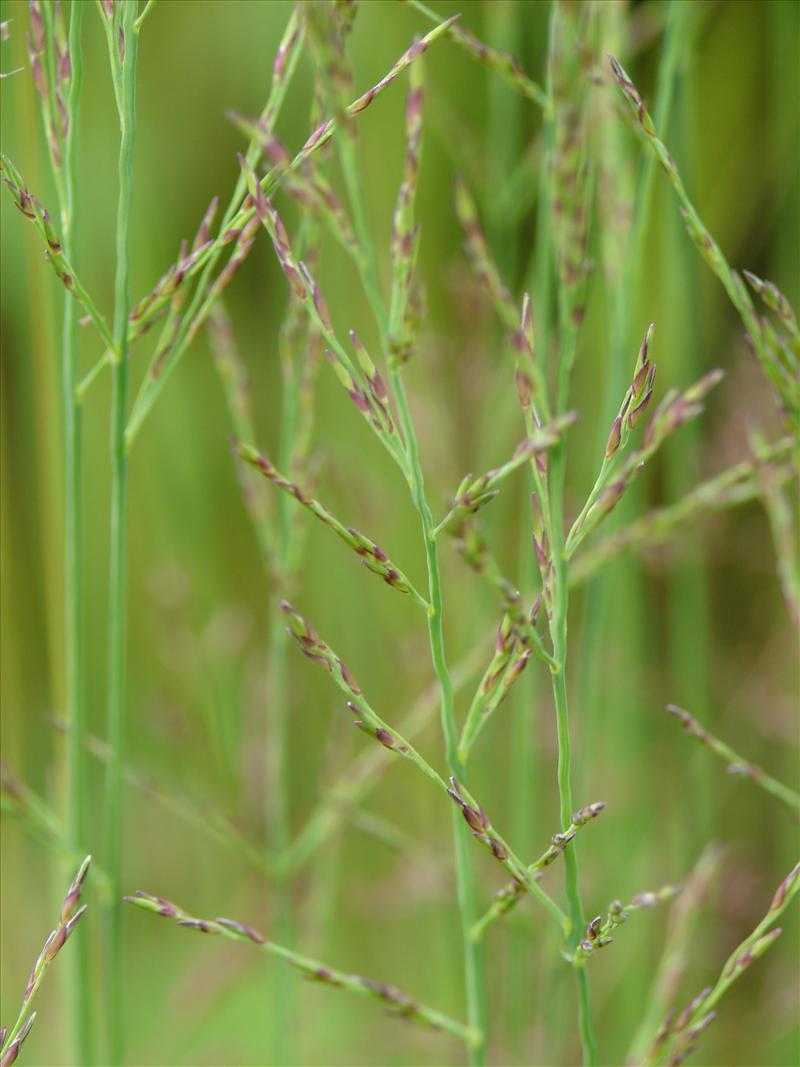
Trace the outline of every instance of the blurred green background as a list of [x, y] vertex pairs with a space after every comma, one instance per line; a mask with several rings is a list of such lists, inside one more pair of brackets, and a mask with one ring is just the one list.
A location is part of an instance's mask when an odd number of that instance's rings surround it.
[[[577, 801], [607, 800], [610, 809], [581, 836], [581, 882], [590, 915], [612, 900], [685, 878], [708, 840], [724, 845], [717, 876], [701, 911], [681, 1004], [715, 977], [728, 953], [755, 925], [797, 854], [797, 828], [775, 802], [686, 739], [661, 710], [670, 701], [684, 705], [743, 754], [794, 786], [798, 780], [798, 643], [781, 599], [765, 511], [755, 503], [697, 525], [666, 547], [616, 561], [599, 586], [576, 594], [570, 619], [572, 720], [577, 749]], [[230, 420], [205, 337], [199, 337], [166, 388], [131, 455], [126, 763], [160, 789], [226, 815], [256, 842], [265, 835], [267, 639], [274, 604], [240, 496], [229, 446]], [[452, 204], [452, 175], [462, 172], [477, 198], [493, 251], [516, 296], [532, 283], [541, 114], [445, 39], [426, 54], [425, 140], [418, 207], [428, 314], [407, 378], [431, 501], [440, 513], [463, 475], [502, 463], [521, 436], [511, 359], [489, 304], [469, 270]], [[52, 725], [64, 699], [62, 515], [59, 336], [62, 296], [30, 227], [2, 196], [2, 753], [10, 771], [61, 811], [64, 739]], [[789, 2], [692, 2], [667, 140], [701, 215], [733, 264], [772, 278], [797, 305], [800, 216], [800, 6]], [[389, 981], [459, 1019], [465, 1014], [448, 808], [408, 764], [396, 760], [292, 883], [300, 949], [346, 970]], [[266, 1064], [274, 1046], [274, 981], [296, 982], [301, 1000], [292, 1038], [298, 1062], [322, 1065], [460, 1063], [457, 1043], [390, 1019], [368, 1002], [307, 983], [245, 948], [202, 938], [131, 910], [124, 914], [125, 992], [131, 1064]], [[161, 0], [144, 27], [140, 50], [134, 220], [134, 296], [147, 292], [194, 230], [212, 195], [230, 196], [243, 143], [225, 110], [255, 116], [263, 106], [289, 3]], [[667, 181], [657, 173], [642, 265], [627, 301], [631, 368], [647, 322], [656, 322], [657, 397], [718, 365], [728, 373], [698, 424], [681, 432], [642, 478], [633, 511], [663, 502], [746, 455], [749, 425], [775, 436], [776, 412], [734, 310], [686, 237]], [[392, 724], [433, 681], [425, 630], [415, 606], [369, 576], [327, 530], [310, 526], [296, 604], [351, 667], [373, 706]], [[199, 915], [231, 915], [269, 932], [275, 904], [268, 878], [140, 788], [125, 792], [125, 886], [165, 895]], [[571, 977], [541, 910], [527, 903], [488, 936], [494, 1064], [575, 1063], [578, 1048]], [[472, 788], [522, 856], [536, 857], [557, 827], [555, 723], [547, 679], [536, 660], [482, 737], [473, 759]], [[371, 534], [423, 588], [424, 560], [416, 517], [399, 478], [326, 366], [317, 377], [314, 442], [319, 496], [337, 516]], [[109, 315], [113, 302], [117, 130], [104, 41], [94, 6], [87, 4], [79, 170], [79, 262], [83, 281]], [[798, 1063], [796, 908], [779, 943], [729, 994], [695, 1061], [735, 1065]], [[29, 969], [64, 896], [65, 867], [18, 819], [2, 816], [2, 1019], [14, 1018]], [[352, 727], [329, 677], [289, 649], [291, 825], [296, 834], [367, 742]], [[251, 375], [261, 446], [276, 455], [281, 413], [278, 335], [287, 289], [263, 232], [226, 299]], [[104, 375], [85, 403], [88, 703], [91, 732], [104, 735], [109, 381]], [[665, 934], [666, 912], [638, 914], [590, 969], [602, 1063], [619, 1064], [642, 1014]], [[583, 416], [569, 437], [568, 514], [577, 514], [600, 462], [610, 300], [598, 261], [576, 367], [572, 402]], [[402, 171], [404, 79], [358, 118], [366, 207], [388, 288], [390, 220]], [[490, 651], [500, 606], [447, 544], [443, 550], [448, 656], [453, 666], [479, 648], [457, 710], [462, 717]], [[549, 4], [498, 1], [436, 5], [487, 41], [515, 52], [533, 78], [543, 82]], [[2, 82], [2, 144], [42, 202], [56, 204], [33, 84], [28, 69]], [[361, 3], [350, 42], [358, 91], [377, 81], [427, 24], [404, 4]], [[615, 50], [652, 102], [667, 4], [620, 4]], [[528, 596], [526, 482], [519, 472], [485, 514], [502, 565]], [[374, 327], [351, 262], [324, 236], [319, 276], [338, 331], [354, 327], [376, 349]], [[67, 1064], [64, 960], [58, 960], [41, 993], [38, 1022], [23, 1052], [28, 1064]], [[308, 134], [312, 68], [305, 56], [277, 128], [283, 142], [296, 150]], [[80, 935], [91, 940], [99, 1033], [104, 995], [102, 898], [95, 890]], [[26, 4], [2, 0], [2, 19], [12, 19], [0, 69], [25, 67]], [[632, 174], [642, 150], [627, 126], [619, 122], [610, 181]], [[92, 761], [92, 852], [102, 866], [103, 764]], [[476, 845], [473, 860], [485, 900], [502, 884], [499, 868]], [[444, 756], [435, 712], [419, 746], [440, 767]], [[153, 347], [149, 334], [132, 354], [133, 393]], [[88, 370], [101, 352], [89, 327], [81, 335], [81, 366]], [[379, 836], [364, 814], [378, 814], [398, 831]], [[278, 205], [294, 233], [296, 207], [281, 194]], [[562, 866], [547, 873], [547, 887], [560, 894]]]

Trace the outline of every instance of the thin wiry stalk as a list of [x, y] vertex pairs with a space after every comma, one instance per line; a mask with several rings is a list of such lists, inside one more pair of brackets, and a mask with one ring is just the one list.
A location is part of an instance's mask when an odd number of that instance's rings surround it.
[[[322, 846], [341, 821], [343, 812], [358, 802], [375, 782], [378, 773], [392, 757], [390, 750], [378, 745], [360, 754], [330, 788], [327, 795], [292, 841], [283, 856], [278, 858], [277, 869], [280, 876], [286, 876], [304, 866], [315, 852]], [[436, 711], [440, 702], [438, 680], [420, 696], [399, 726], [399, 733], [412, 741]], [[450, 671], [455, 694], [463, 688], [474, 672], [483, 656], [481, 642]]]
[[[514, 840], [529, 843], [542, 834], [541, 816], [537, 812], [535, 783], [542, 780], [546, 773], [543, 756], [538, 744], [536, 724], [541, 698], [547, 686], [535, 672], [528, 671], [522, 680], [523, 694], [517, 701], [512, 724], [513, 738], [513, 763], [510, 770]], [[541, 156], [536, 183], [536, 240], [530, 275], [530, 287], [537, 312], [537, 343], [541, 352], [549, 351], [551, 335], [551, 313], [554, 288], [553, 259], [550, 226], [549, 173], [553, 136], [552, 108], [543, 112], [541, 140]], [[521, 938], [511, 938], [508, 956], [509, 989], [514, 991], [514, 1003], [520, 1034], [530, 1028], [531, 999], [527, 983], [520, 983], [518, 976], [531, 967], [529, 947]], [[520, 527], [520, 580], [523, 588], [534, 588], [538, 572], [537, 563], [530, 549], [532, 534], [532, 517], [529, 499], [537, 484], [532, 473], [529, 469]], [[533, 1024], [541, 1026], [542, 1019], [550, 1017], [541, 1001]]]
[[[283, 397], [279, 457], [282, 468], [305, 472], [311, 432], [312, 408], [312, 376], [318, 355], [318, 336], [309, 325], [299, 322], [300, 311], [293, 300], [284, 327], [281, 356], [283, 380]], [[268, 824], [272, 829], [271, 849], [274, 864], [285, 853], [290, 841], [290, 795], [288, 729], [290, 708], [287, 681], [288, 639], [277, 604], [273, 598], [269, 642], [270, 731], [268, 755], [274, 783], [273, 796], [267, 796]], [[295, 582], [301, 561], [303, 539], [294, 526], [290, 500], [282, 494], [278, 503], [274, 558], [275, 578], [285, 592], [289, 592]], [[279, 981], [273, 988], [277, 1019], [287, 1018], [288, 1027], [279, 1022], [275, 1028], [273, 1050], [275, 1062], [291, 1062], [296, 1056], [296, 1040], [291, 1031], [298, 1023], [296, 990]], [[288, 877], [277, 890], [276, 911], [276, 930], [290, 948], [295, 944], [295, 913]], [[307, 225], [303, 235], [310, 256], [316, 253], [316, 225]]]
[[[35, 0], [29, 5], [30, 27], [27, 42], [34, 83], [38, 91], [49, 158], [60, 209], [60, 248], [56, 236], [44, 229], [52, 262], [63, 261], [57, 272], [66, 288], [62, 323], [61, 394], [64, 442], [64, 605], [65, 715], [70, 727], [66, 758], [66, 836], [71, 850], [84, 854], [87, 842], [87, 786], [84, 745], [85, 723], [84, 584], [83, 561], [83, 497], [81, 443], [81, 411], [75, 395], [78, 367], [78, 308], [72, 291], [77, 227], [76, 196], [78, 116], [83, 69], [81, 44], [82, 4], [71, 4], [68, 30], [62, 6]], [[71, 980], [68, 984], [71, 1022], [70, 1038], [76, 1062], [92, 1063], [89, 1003], [90, 977], [88, 943], [83, 939], [70, 957]], [[38, 208], [42, 223], [47, 217], [43, 209]], [[22, 201], [19, 208], [35, 207]]]
[[[449, 36], [466, 50], [470, 55], [504, 80], [524, 96], [538, 104], [547, 112], [551, 103], [550, 95], [525, 74], [516, 58], [508, 53], [490, 47], [457, 24], [451, 24], [448, 29]], [[419, 0], [408, 0], [409, 4], [423, 15], [430, 21], [439, 22], [440, 18], [436, 13]]]
[[108, 34], [112, 75], [117, 91], [120, 134], [118, 165], [119, 188], [117, 218], [114, 324], [115, 356], [112, 363], [111, 444], [111, 513], [109, 571], [107, 735], [111, 753], [106, 783], [105, 839], [106, 863], [112, 885], [107, 950], [109, 1057], [112, 1064], [121, 1064], [125, 1058], [123, 977], [125, 970], [121, 954], [121, 889], [123, 754], [125, 713], [126, 615], [126, 518], [128, 465], [124, 437], [127, 414], [128, 370], [128, 318], [131, 304], [130, 287], [133, 226], [133, 157], [136, 127], [135, 97], [138, 32], [134, 29], [138, 0], [123, 0], [114, 5], [113, 17], [101, 6], [100, 13]]
[[[689, 700], [707, 722], [711, 703], [712, 624], [709, 599], [708, 560], [700, 539], [688, 557], [676, 560], [669, 587], [668, 636], [670, 666], [678, 700]], [[665, 306], [686, 308], [672, 325], [675, 379], [684, 381], [703, 372], [702, 329], [698, 304], [692, 297], [700, 283], [701, 267], [676, 218], [672, 219], [663, 239]], [[693, 89], [692, 69], [696, 60], [699, 10], [672, 0], [669, 13], [665, 49], [680, 50], [680, 60], [675, 62], [675, 107], [662, 114], [660, 107], [655, 108], [659, 129], [672, 130], [681, 149], [689, 146], [696, 114], [697, 97]], [[699, 481], [703, 441], [701, 427], [692, 423], [665, 455], [665, 488], [668, 500], [683, 501], [695, 491]], [[694, 835], [687, 835], [687, 856], [694, 856], [699, 845], [715, 835], [715, 794], [712, 777], [708, 775], [700, 752], [692, 767], [693, 795], [690, 811], [696, 815]], [[646, 158], [654, 163], [654, 157], [648, 152]], [[678, 36], [680, 44], [671, 43]]]
[[140, 891], [134, 896], [124, 898], [127, 902], [153, 913], [175, 920], [178, 925], [210, 934], [217, 934], [232, 940], [251, 944], [263, 953], [282, 959], [309, 980], [345, 990], [381, 1002], [389, 1011], [418, 1025], [446, 1032], [471, 1046], [477, 1039], [477, 1035], [468, 1027], [435, 1010], [417, 1002], [407, 994], [393, 986], [342, 972], [266, 939], [260, 932], [249, 926], [229, 919], [200, 919], [190, 915], [171, 902], [160, 897], [154, 897]]
[[[67, 831], [70, 842], [80, 851], [86, 848], [88, 830], [88, 782], [85, 747], [86, 723], [84, 601], [84, 501], [82, 471], [82, 411], [75, 394], [78, 377], [78, 316], [75, 300], [67, 292], [64, 302], [62, 357], [62, 394], [65, 442], [65, 628], [66, 692], [65, 715], [70, 728], [67, 745], [68, 757], [68, 790]], [[62, 204], [63, 238], [66, 256], [74, 263], [78, 260], [75, 242], [77, 230], [76, 194], [78, 115], [83, 72], [81, 37], [84, 5], [74, 2], [70, 4], [68, 50], [71, 78], [66, 102], [68, 127], [64, 143], [64, 198]], [[73, 973], [69, 985], [72, 1000], [74, 1061], [90, 1066], [93, 1062], [90, 1002], [91, 979], [88, 938], [81, 938], [72, 958]]]
[[[584, 265], [579, 261], [585, 247], [586, 205], [576, 178], [577, 192], [572, 194], [572, 203], [563, 204], [563, 176], [565, 167], [574, 167], [571, 127], [578, 129], [581, 120], [577, 104], [570, 100], [559, 130], [559, 108], [554, 125], [553, 172], [550, 191], [552, 206], [559, 205], [558, 213], [554, 211], [554, 244], [560, 277], [558, 292], [559, 341], [555, 414], [564, 413], [568, 408], [570, 376], [577, 346], [578, 329], [582, 316]], [[574, 808], [572, 790], [572, 756], [566, 681], [568, 642], [568, 566], [565, 550], [563, 507], [566, 457], [563, 442], [553, 448], [548, 481], [550, 485], [549, 511], [551, 518], [548, 531], [552, 564], [552, 597], [550, 629], [554, 657], [561, 669], [551, 675], [556, 715], [558, 750], [557, 776], [561, 826], [569, 826]], [[577, 850], [572, 846], [565, 854], [567, 900], [572, 929], [567, 945], [572, 952], [577, 948], [585, 923], [578, 882]], [[593, 1067], [598, 1061], [592, 1020], [587, 970], [579, 966], [575, 971], [578, 990], [580, 1035], [584, 1064]], [[548, 71], [548, 95], [553, 99], [555, 70], [561, 66], [559, 51], [565, 44], [559, 40], [565, 15], [555, 3], [551, 20]], [[567, 77], [567, 66], [557, 72], [560, 80]]]
[[800, 817], [800, 793], [775, 779], [756, 765], [744, 759], [727, 744], [709, 732], [690, 714], [682, 708], [669, 704], [665, 710], [681, 722], [684, 732], [716, 755], [728, 765], [728, 773], [748, 778], [786, 805], [796, 817]]
[[[390, 364], [390, 380], [397, 403], [400, 422], [405, 436], [411, 476], [412, 497], [421, 521], [429, 584], [429, 599], [431, 610], [428, 621], [429, 642], [434, 669], [440, 685], [441, 699], [440, 721], [445, 743], [446, 758], [450, 772], [461, 781], [465, 780], [465, 772], [458, 755], [458, 736], [454, 710], [453, 687], [445, 656], [443, 624], [443, 605], [437, 541], [435, 537], [433, 516], [426, 498], [418, 445], [403, 381], [397, 369]], [[454, 812], [454, 828], [459, 908], [463, 939], [469, 1026], [481, 1035], [480, 1041], [470, 1048], [470, 1062], [477, 1067], [485, 1062], [487, 1015], [483, 950], [469, 935], [477, 915], [477, 904], [469, 851], [469, 831]]]

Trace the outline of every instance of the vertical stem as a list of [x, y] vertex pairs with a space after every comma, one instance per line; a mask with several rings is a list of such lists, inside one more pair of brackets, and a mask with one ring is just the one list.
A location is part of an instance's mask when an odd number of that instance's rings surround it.
[[[272, 601], [268, 662], [270, 730], [268, 756], [272, 786], [266, 797], [270, 848], [273, 855], [281, 855], [289, 843], [287, 731], [288, 716], [286, 674], [286, 654], [288, 637], [277, 603]], [[295, 984], [286, 981], [282, 974], [276, 973], [271, 988], [271, 1062], [285, 1067], [294, 1062], [294, 1036], [296, 1024], [296, 1007]], [[283, 879], [270, 888], [276, 940], [291, 947], [295, 942], [291, 886], [289, 879]]]
[[[553, 578], [553, 614], [551, 629], [554, 657], [560, 665], [560, 670], [552, 675], [552, 681], [557, 723], [558, 753], [557, 771], [561, 826], [570, 825], [573, 806], [571, 779], [571, 743], [569, 727], [566, 675], [568, 647], [568, 566], [563, 553], [563, 529], [562, 506], [564, 479], [564, 452], [561, 443], [554, 452], [551, 470], [551, 502], [554, 573]], [[567, 901], [572, 927], [569, 946], [572, 951], [576, 948], [585, 924], [578, 883], [577, 851], [573, 843], [564, 853]], [[587, 971], [585, 967], [579, 966], [575, 968], [579, 997], [579, 1024], [584, 1064], [588, 1067], [598, 1062], [592, 1023]], [[574, 333], [568, 330], [561, 356], [563, 361], [575, 343]], [[561, 384], [558, 411], [566, 410], [565, 388]]]
[[[564, 532], [563, 503], [565, 468], [564, 444], [560, 442], [554, 450], [550, 470], [550, 537], [553, 554], [553, 619], [550, 623], [550, 636], [553, 641], [553, 652], [560, 669], [553, 674], [553, 694], [556, 705], [556, 725], [558, 737], [558, 784], [559, 806], [562, 826], [570, 826], [573, 808], [572, 785], [572, 751], [569, 710], [566, 695], [567, 623], [570, 596], [568, 567], [564, 554]], [[557, 414], [566, 411], [570, 389], [570, 373], [577, 345], [577, 333], [567, 316], [562, 300], [560, 311], [559, 373], [556, 407]], [[597, 1060], [589, 996], [589, 982], [586, 967], [575, 967], [575, 974], [578, 985], [578, 1021], [583, 1060], [587, 1067], [594, 1067]], [[578, 886], [578, 870], [577, 849], [572, 846], [564, 851], [567, 905], [572, 923], [570, 949], [575, 950], [585, 924]]]
[[107, 867], [111, 883], [110, 925], [108, 943], [109, 1035], [111, 1064], [121, 1064], [125, 1056], [121, 946], [121, 914], [122, 896], [120, 862], [122, 842], [122, 786], [124, 719], [126, 621], [125, 569], [126, 545], [127, 459], [124, 436], [127, 406], [128, 368], [128, 319], [130, 307], [130, 279], [132, 240], [132, 169], [135, 134], [135, 87], [138, 36], [133, 27], [138, 7], [136, 0], [123, 0], [118, 26], [119, 38], [111, 45], [121, 50], [119, 116], [121, 133], [118, 165], [119, 187], [117, 221], [114, 326], [115, 355], [112, 362], [110, 571], [109, 576], [107, 735], [110, 755], [106, 787], [106, 845]]
[[[707, 566], [704, 557], [704, 542], [698, 538], [692, 559], [675, 561], [668, 589], [668, 648], [675, 703], [690, 700], [698, 718], [713, 729], [710, 695], [710, 611]], [[692, 381], [703, 373], [698, 309], [692, 296], [699, 282], [698, 261], [678, 219], [673, 217], [665, 228], [663, 240], [663, 290], [667, 307], [681, 306], [686, 310], [672, 325], [671, 372], [679, 381]], [[673, 142], [687, 161], [692, 119], [692, 95], [689, 71], [695, 36], [690, 18], [674, 0], [670, 18], [674, 35], [680, 32], [682, 68], [674, 79], [677, 102], [672, 118]], [[699, 481], [697, 457], [702, 454], [701, 426], [692, 419], [665, 455], [665, 480], [669, 500], [678, 500]], [[706, 753], [694, 752], [692, 771], [693, 798], [691, 807], [694, 817], [687, 820], [692, 831], [685, 835], [686, 859], [714, 835], [714, 802], [712, 781], [698, 758]], [[668, 137], [671, 115], [655, 115]]]
[[[65, 597], [64, 638], [66, 674], [65, 716], [68, 724], [67, 741], [67, 831], [70, 845], [82, 853], [87, 851], [87, 813], [84, 607], [82, 445], [82, 411], [75, 394], [78, 377], [78, 323], [77, 304], [72, 294], [65, 293], [62, 346], [62, 391], [64, 435], [65, 521]], [[68, 126], [63, 148], [62, 240], [66, 256], [74, 266], [77, 260], [75, 191], [77, 172], [77, 154], [78, 110], [83, 73], [81, 41], [83, 6], [79, 1], [70, 5], [69, 40], [68, 44], [72, 75], [67, 100]], [[72, 973], [68, 984], [71, 1001], [73, 1058], [76, 1064], [92, 1065], [89, 960], [89, 940], [81, 936], [70, 955]]]
[[[269, 711], [270, 721], [268, 758], [273, 786], [267, 795], [267, 825], [270, 831], [270, 845], [274, 855], [282, 855], [289, 842], [289, 789], [287, 748], [288, 698], [286, 679], [286, 657], [288, 637], [277, 603], [273, 601], [269, 642]], [[293, 1062], [294, 1043], [291, 1038], [296, 1022], [296, 1000], [294, 983], [285, 982], [282, 975], [277, 975], [272, 987], [273, 1003], [272, 1051], [274, 1063], [284, 1065]], [[291, 947], [295, 944], [291, 886], [287, 878], [274, 887], [276, 939]], [[291, 516], [288, 509], [290, 501], [282, 496], [279, 502], [276, 561], [277, 576], [285, 588], [291, 580], [290, 563]], [[280, 455], [281, 469], [289, 471], [296, 418], [295, 375], [285, 386]]]
[[[389, 370], [400, 421], [407, 443], [412, 485], [412, 496], [421, 520], [428, 574], [430, 611], [428, 625], [432, 661], [439, 684], [441, 696], [440, 718], [449, 772], [466, 783], [465, 769], [458, 757], [458, 733], [455, 719], [453, 685], [446, 662], [443, 627], [443, 606], [437, 542], [432, 534], [435, 524], [426, 496], [417, 443], [403, 381], [396, 370]], [[470, 938], [470, 929], [478, 917], [473, 874], [470, 859], [470, 830], [454, 808], [454, 840], [457, 887], [464, 954], [468, 1023], [476, 1035], [476, 1043], [470, 1047], [470, 1063], [475, 1067], [481, 1067], [486, 1061], [486, 1036], [487, 1018], [483, 952], [482, 945]]]

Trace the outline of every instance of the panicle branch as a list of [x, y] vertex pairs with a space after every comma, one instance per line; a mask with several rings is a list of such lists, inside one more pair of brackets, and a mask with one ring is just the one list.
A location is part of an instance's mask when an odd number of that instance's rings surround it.
[[0, 1047], [0, 1064], [5, 1067], [15, 1062], [21, 1045], [28, 1033], [35, 1017], [35, 1013], [29, 1015], [30, 1008], [47, 971], [86, 911], [86, 905], [80, 905], [81, 895], [91, 861], [91, 856], [87, 856], [78, 868], [62, 904], [57, 926], [49, 935], [33, 967], [23, 996], [22, 1005], [17, 1019], [11, 1030], [6, 1032]]
[[674, 704], [668, 704], [665, 711], [680, 721], [685, 733], [696, 740], [728, 764], [727, 770], [729, 774], [748, 778], [785, 804], [796, 817], [800, 819], [800, 794], [794, 790], [773, 778], [756, 765], [744, 759], [728, 745], [709, 732], [688, 712]]
[[644, 891], [638, 894], [624, 907], [619, 899], [611, 902], [605, 921], [601, 916], [597, 916], [587, 925], [584, 935], [575, 951], [574, 962], [578, 965], [582, 965], [598, 951], [615, 940], [611, 935], [616, 928], [626, 922], [633, 912], [646, 908], [650, 908], [673, 900], [681, 891], [681, 886], [668, 885], [655, 892]]
[[[579, 829], [598, 816], [606, 806], [605, 802], [597, 802], [583, 807], [573, 814], [570, 826], [553, 836], [547, 850], [532, 864], [527, 867], [527, 873], [530, 879], [538, 879], [546, 868], [555, 861], [575, 837]], [[472, 936], [476, 941], [482, 937], [489, 926], [512, 910], [525, 894], [526, 888], [523, 883], [515, 879], [497, 892], [493, 903], [486, 913], [476, 922], [472, 929]]]
[[366, 700], [357, 682], [347, 666], [318, 635], [303, 617], [285, 600], [280, 604], [288, 623], [287, 630], [305, 656], [324, 667], [332, 676], [336, 684], [348, 697], [347, 707], [355, 717], [354, 725], [387, 748], [409, 759], [441, 787], [446, 789], [445, 784], [439, 775], [405, 739], [378, 716]]
[[462, 1024], [420, 1003], [396, 987], [337, 970], [271, 941], [251, 926], [227, 918], [203, 919], [191, 915], [169, 900], [138, 891], [134, 896], [124, 897], [125, 901], [149, 912], [174, 920], [179, 926], [249, 944], [265, 954], [278, 957], [300, 972], [306, 979], [351, 992], [380, 1002], [389, 1013], [419, 1025], [447, 1032], [469, 1045], [475, 1044], [476, 1035]]
[[92, 299], [83, 286], [65, 255], [61, 241], [49, 214], [36, 197], [29, 192], [23, 178], [6, 155], [0, 155], [0, 179], [9, 191], [18, 210], [34, 225], [46, 246], [45, 257], [64, 286], [86, 310], [108, 348], [114, 350], [113, 339], [107, 323], [96, 307]]
[[[525, 866], [495, 829], [486, 813], [458, 779], [451, 777], [447, 793], [460, 809], [463, 817], [473, 835], [492, 855], [509, 874], [520, 887], [520, 894], [529, 893], [534, 897], [546, 908], [558, 925], [563, 934], [569, 933], [569, 919], [560, 907], [537, 883], [538, 873], [531, 875]], [[476, 935], [473, 928], [470, 932], [470, 939], [474, 941], [480, 937], [480, 930]]]
[[743, 461], [697, 486], [674, 504], [647, 512], [628, 526], [612, 534], [579, 554], [570, 566], [570, 583], [576, 585], [586, 580], [607, 562], [629, 548], [639, 549], [665, 541], [678, 530], [693, 524], [700, 519], [721, 510], [746, 503], [763, 496], [763, 482], [758, 473], [765, 466], [774, 485], [781, 486], [797, 478], [790, 456], [795, 445], [787, 436], [765, 448], [757, 458]]
[[535, 628], [542, 596], [537, 597], [528, 615], [522, 608], [519, 596], [509, 600], [497, 633], [494, 653], [475, 694], [467, 715], [459, 743], [459, 758], [465, 764], [471, 749], [482, 729], [526, 667], [533, 652], [545, 662], [553, 672], [558, 672], [559, 666], [552, 656], [544, 647], [542, 637]]
[[254, 174], [244, 159], [240, 157], [250, 193], [256, 205], [256, 219], [263, 224], [270, 236], [276, 255], [294, 296], [303, 306], [328, 347], [325, 353], [343, 387], [385, 448], [407, 477], [407, 460], [391, 410], [391, 398], [387, 388], [363, 344], [354, 332], [350, 334], [358, 365], [358, 370], [336, 335], [324, 298], [307, 265], [295, 258], [286, 230], [280, 217], [270, 201], [266, 199]]
[[563, 435], [577, 420], [577, 412], [568, 412], [559, 416], [546, 426], [520, 441], [509, 461], [476, 477], [471, 474], [466, 475], [458, 487], [451, 509], [434, 530], [433, 537], [443, 532], [450, 532], [468, 516], [476, 512], [500, 492], [495, 487], [518, 468], [536, 456], [557, 444]]
[[279, 472], [263, 454], [247, 443], [240, 442], [234, 447], [237, 455], [277, 487], [291, 496], [327, 526], [358, 555], [366, 568], [379, 576], [391, 587], [401, 592], [411, 594], [413, 599], [428, 613], [430, 606], [400, 569], [388, 558], [379, 545], [352, 527], [344, 527], [321, 503]]
[[420, 240], [420, 225], [415, 222], [414, 208], [419, 179], [424, 91], [422, 62], [418, 62], [409, 69], [409, 92], [406, 104], [406, 148], [403, 176], [393, 217], [391, 239], [392, 283], [388, 331], [388, 342], [391, 358], [399, 365], [410, 357], [417, 324], [416, 320], [419, 297], [414, 294], [415, 269]]
[[[613, 509], [641, 470], [671, 434], [687, 421], [704, 412], [703, 401], [708, 393], [723, 377], [722, 370], [712, 370], [682, 393], [675, 389], [670, 389], [653, 413], [644, 435], [641, 447], [629, 455], [618, 468], [616, 461], [617, 450], [613, 450], [604, 460], [599, 476], [581, 512], [572, 527], [566, 541], [565, 552], [568, 559], [586, 537]], [[647, 366], [648, 379], [655, 369]]]
[[694, 1048], [701, 1034], [716, 1016], [715, 1007], [727, 991], [746, 971], [752, 963], [763, 955], [780, 937], [782, 930], [774, 925], [800, 890], [800, 863], [798, 863], [781, 882], [774, 895], [768, 912], [748, 937], [741, 942], [727, 960], [714, 986], [709, 986], [691, 1000], [679, 1014], [672, 1010], [665, 1019], [653, 1045], [643, 1063], [643, 1067], [666, 1063], [668, 1067], [677, 1067]]
[[[459, 25], [453, 24], [448, 29], [448, 36], [468, 52], [477, 61], [501, 78], [523, 96], [536, 103], [548, 113], [550, 107], [550, 101], [544, 90], [534, 81], [526, 75], [518, 59], [510, 53], [490, 47]], [[407, 3], [431, 21], [438, 22], [439, 16], [419, 0], [406, 0]]]
[[[635, 85], [615, 57], [609, 54], [609, 60], [618, 85], [636, 121], [637, 130], [665, 173], [679, 200], [679, 209], [690, 237], [711, 269], [721, 282], [738, 313], [764, 373], [773, 386], [779, 404], [789, 427], [796, 433], [800, 428], [800, 375], [787, 373], [783, 354], [771, 345], [763, 322], [759, 320], [746, 286], [737, 272], [731, 268], [720, 248], [703, 223], [688, 195], [675, 162], [664, 144], [659, 138], [653, 122]], [[752, 275], [748, 280], [769, 306], [773, 306], [791, 332], [793, 319], [788, 303], [777, 288]], [[794, 333], [794, 367], [796, 372], [798, 354], [797, 337]]]

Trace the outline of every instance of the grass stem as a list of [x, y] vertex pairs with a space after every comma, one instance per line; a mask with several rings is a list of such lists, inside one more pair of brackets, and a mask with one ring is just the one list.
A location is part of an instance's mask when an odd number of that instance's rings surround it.
[[[83, 554], [84, 507], [82, 469], [82, 410], [74, 394], [78, 375], [78, 309], [72, 294], [67, 292], [64, 297], [62, 348], [62, 393], [64, 434], [65, 520], [65, 586], [64, 641], [66, 672], [65, 714], [69, 727], [67, 746], [67, 835], [71, 845], [79, 851], [85, 851], [88, 833], [87, 758], [85, 747], [86, 732], [84, 599], [85, 589]], [[72, 76], [66, 101], [68, 121], [63, 150], [62, 240], [67, 257], [76, 264], [77, 209], [76, 204], [78, 114], [83, 75], [82, 42], [83, 4], [71, 3], [68, 44]], [[76, 1063], [91, 1065], [93, 1061], [90, 1004], [91, 981], [88, 938], [81, 937], [70, 956], [71, 978], [69, 984], [71, 1001], [73, 1058]]]
[[118, 164], [119, 187], [117, 217], [114, 323], [115, 358], [112, 363], [111, 434], [110, 441], [112, 466], [109, 577], [107, 735], [111, 753], [106, 784], [106, 862], [112, 888], [107, 949], [108, 1011], [110, 1063], [124, 1063], [125, 1053], [121, 909], [122, 806], [126, 639], [126, 516], [128, 467], [124, 436], [127, 412], [128, 374], [128, 325], [133, 225], [132, 213], [133, 161], [136, 123], [135, 102], [138, 35], [134, 28], [138, 5], [134, 0], [125, 0], [115, 6], [115, 29], [110, 38], [111, 63], [118, 70], [120, 137]]

